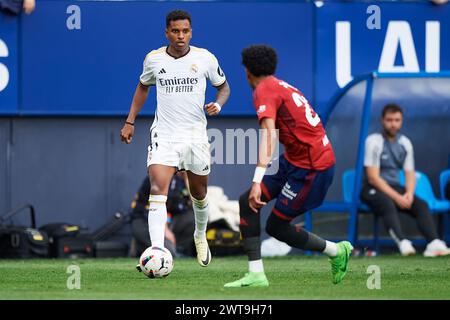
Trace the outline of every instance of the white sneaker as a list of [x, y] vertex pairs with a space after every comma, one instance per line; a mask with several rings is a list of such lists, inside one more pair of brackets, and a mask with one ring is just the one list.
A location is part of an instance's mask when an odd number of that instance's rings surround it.
[[197, 254], [197, 260], [200, 265], [200, 266], [204, 267], [208, 266], [211, 260], [211, 254], [206, 237], [200, 238], [196, 238], [194, 235], [194, 240], [196, 248]]
[[435, 239], [427, 245], [425, 250], [423, 254], [426, 257], [430, 257], [443, 256], [450, 255], [450, 250], [446, 245], [444, 241], [437, 239]]
[[402, 239], [398, 244], [399, 249], [402, 256], [408, 256], [415, 255], [416, 253], [416, 251], [412, 245], [411, 241], [406, 239]]

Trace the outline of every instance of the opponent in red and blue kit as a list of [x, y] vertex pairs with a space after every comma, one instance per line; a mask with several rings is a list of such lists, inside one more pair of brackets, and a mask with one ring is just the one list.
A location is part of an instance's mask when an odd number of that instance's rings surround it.
[[[266, 224], [266, 230], [269, 235], [296, 248], [322, 252], [330, 257], [332, 280], [335, 284], [341, 282], [347, 271], [349, 258], [353, 248], [349, 242], [345, 241], [337, 243], [327, 241], [312, 233], [291, 224], [291, 220], [300, 215], [321, 205], [333, 178], [335, 158], [331, 144], [322, 125], [319, 115], [315, 113], [307, 100], [299, 90], [274, 76], [277, 62], [277, 55], [275, 49], [262, 45], [255, 45], [244, 49], [242, 53], [242, 62], [245, 67], [248, 81], [253, 90], [253, 100], [263, 135], [261, 141], [258, 162], [254, 175], [252, 187], [240, 197], [240, 228], [244, 242], [244, 247], [249, 259], [249, 272], [241, 279], [225, 284], [225, 287], [268, 286], [269, 282], [265, 276], [261, 254], [260, 225], [260, 209], [270, 200], [277, 199]], [[277, 138], [285, 146], [285, 152], [279, 158], [279, 169], [274, 175], [266, 174], [266, 169], [271, 161]]]

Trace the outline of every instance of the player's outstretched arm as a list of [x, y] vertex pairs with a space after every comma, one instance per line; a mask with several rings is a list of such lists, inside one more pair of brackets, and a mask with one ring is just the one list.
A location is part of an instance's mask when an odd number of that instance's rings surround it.
[[227, 81], [221, 85], [215, 88], [217, 88], [216, 102], [211, 102], [205, 105], [205, 109], [208, 115], [212, 116], [213, 115], [217, 115], [221, 110], [223, 106], [227, 101], [230, 95], [230, 88]]
[[259, 153], [258, 162], [257, 166], [260, 167], [267, 168], [272, 159], [273, 154], [277, 145], [278, 137], [274, 119], [266, 117], [261, 120], [260, 124], [261, 128], [260, 135], [260, 146]]
[[255, 212], [256, 212], [267, 203], [261, 201], [261, 189], [260, 184], [265, 174], [266, 169], [272, 159], [273, 154], [275, 149], [277, 145], [278, 137], [275, 125], [274, 119], [270, 118], [264, 118], [261, 120], [260, 143], [259, 150], [259, 154], [257, 166], [255, 170], [252, 187], [249, 194], [249, 207]]
[[149, 90], [149, 87], [143, 85], [139, 82], [134, 94], [132, 102], [128, 116], [124, 125], [121, 131], [121, 140], [127, 144], [131, 143], [134, 132], [134, 123], [137, 116], [145, 102], [147, 98]]

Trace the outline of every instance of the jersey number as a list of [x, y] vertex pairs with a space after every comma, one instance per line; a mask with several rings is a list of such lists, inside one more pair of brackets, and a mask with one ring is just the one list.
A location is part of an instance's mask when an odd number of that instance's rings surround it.
[[313, 111], [305, 97], [296, 92], [293, 92], [292, 95], [293, 100], [297, 107], [301, 107], [304, 106], [305, 108], [305, 113], [308, 123], [315, 127], [320, 123], [320, 118], [318, 114], [316, 113], [313, 117]]

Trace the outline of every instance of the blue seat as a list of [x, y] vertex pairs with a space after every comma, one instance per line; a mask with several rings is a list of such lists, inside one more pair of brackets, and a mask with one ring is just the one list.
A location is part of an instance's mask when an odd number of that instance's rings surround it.
[[[444, 170], [446, 171], [441, 172], [439, 179], [440, 185], [440, 196], [442, 200], [445, 200], [445, 187], [450, 181], [450, 169]], [[450, 200], [450, 199], [446, 199], [449, 200]]]
[[[415, 195], [425, 201], [428, 205], [431, 213], [444, 213], [450, 211], [450, 200], [440, 199], [435, 197], [431, 184], [427, 176], [422, 172], [416, 170], [416, 184]], [[355, 171], [352, 169], [344, 172], [342, 180], [343, 197], [345, 202], [351, 202], [353, 193], [353, 186]], [[443, 181], [450, 181], [450, 169], [441, 173], [441, 195], [443, 194], [442, 185]], [[400, 183], [403, 187], [405, 184], [405, 178], [404, 171], [400, 169], [399, 174]], [[370, 211], [367, 205], [363, 204], [359, 204], [359, 209], [365, 212]]]
[[[448, 169], [442, 172], [441, 173], [439, 178], [440, 186], [440, 197], [442, 200], [450, 200], [450, 198], [446, 199], [445, 194], [445, 189], [446, 185], [450, 182], [450, 169]], [[450, 238], [450, 214], [448, 214], [444, 216], [443, 223], [444, 239], [449, 242]], [[449, 155], [449, 159], [450, 161], [450, 157]]]
[[[351, 169], [344, 172], [342, 178], [342, 189], [343, 197], [344, 201], [348, 203], [352, 202], [353, 192], [354, 194], [354, 188], [355, 170]], [[358, 206], [358, 210], [362, 211], [363, 212], [370, 212], [369, 208], [366, 204], [362, 203], [361, 202]]]
[[[423, 173], [419, 171], [416, 171], [416, 184], [415, 195], [425, 201], [428, 205], [431, 213], [446, 213], [450, 211], [450, 200], [439, 199], [435, 197], [431, 184], [427, 176]], [[405, 176], [403, 171], [400, 171], [400, 181], [401, 185], [405, 186]]]
[[[443, 199], [439, 199], [435, 197], [431, 184], [427, 176], [422, 172], [416, 170], [416, 184], [415, 195], [425, 201], [428, 205], [431, 213], [435, 214], [444, 213], [444, 214], [450, 212], [450, 201]], [[351, 202], [352, 200], [355, 171], [351, 169], [344, 172], [342, 179], [342, 183], [343, 197], [345, 202]], [[376, 251], [379, 245], [378, 240], [378, 218], [374, 214], [374, 239], [373, 241]], [[442, 173], [440, 178], [441, 184], [441, 194], [443, 193], [442, 188], [443, 181], [450, 181], [450, 169]], [[370, 212], [370, 208], [364, 203], [360, 203], [358, 206], [358, 212]], [[400, 183], [403, 187], [405, 184], [405, 178], [404, 171], [400, 169], [399, 174]], [[447, 230], [447, 214], [443, 218], [444, 230]], [[446, 234], [444, 238], [448, 238]]]
[[[350, 213], [350, 220], [348, 232], [348, 239], [356, 245], [361, 244], [372, 244], [375, 250], [379, 252], [379, 247], [380, 243], [391, 244], [394, 242], [390, 239], [379, 239], [379, 216], [373, 215], [374, 220], [373, 229], [373, 240], [364, 239], [358, 240], [358, 215], [361, 213], [371, 213], [370, 208], [358, 199], [357, 211], [352, 203], [354, 191], [355, 169], [349, 169], [344, 172], [342, 176], [342, 184], [343, 202], [326, 202], [321, 206], [305, 214], [305, 228], [312, 231], [312, 212], [335, 212]], [[427, 202], [431, 213], [443, 213], [450, 212], [450, 201], [436, 198], [434, 195], [431, 184], [427, 176], [420, 171], [416, 171], [416, 184], [415, 195]], [[441, 175], [441, 181], [450, 181], [450, 169], [446, 173]], [[405, 182], [404, 172], [399, 170], [400, 176], [400, 182], [403, 186]], [[425, 244], [425, 239], [412, 239], [413, 243], [418, 244]], [[442, 215], [444, 219], [444, 230], [447, 230], [446, 223], [449, 215]]]

